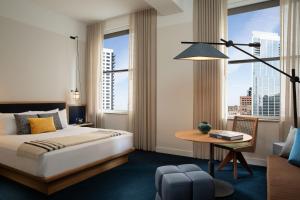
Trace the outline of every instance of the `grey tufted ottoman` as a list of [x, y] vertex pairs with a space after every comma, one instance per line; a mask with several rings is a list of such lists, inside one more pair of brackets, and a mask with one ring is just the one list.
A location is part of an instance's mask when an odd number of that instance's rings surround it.
[[157, 168], [155, 176], [155, 185], [157, 193], [156, 194], [156, 200], [210, 200], [214, 199], [215, 190], [213, 178], [207, 173], [201, 170], [201, 168], [196, 165], [192, 164], [186, 164], [182, 165], [177, 166], [171, 165], [159, 167]]

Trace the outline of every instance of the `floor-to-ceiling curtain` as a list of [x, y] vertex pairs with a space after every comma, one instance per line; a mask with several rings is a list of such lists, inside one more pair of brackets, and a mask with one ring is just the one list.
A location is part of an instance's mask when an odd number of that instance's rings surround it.
[[132, 14], [130, 21], [130, 39], [131, 43], [130, 58], [131, 63], [129, 73], [130, 84], [129, 99], [129, 130], [134, 133], [134, 144], [135, 148], [144, 150], [155, 151], [156, 145], [156, 67], [157, 63], [156, 59], [157, 33], [157, 12], [153, 9], [147, 9]]
[[[202, 121], [206, 121], [210, 123], [214, 129], [224, 129], [226, 126], [226, 109], [225, 86], [226, 66], [227, 60], [212, 60], [210, 61], [194, 61], [194, 127], [196, 128], [198, 123]], [[194, 41], [213, 42], [220, 42], [221, 38], [227, 39], [227, 0], [194, 0], [194, 11], [193, 15], [194, 31]], [[207, 144], [194, 143], [194, 156], [200, 158], [209, 158], [209, 148]], [[224, 154], [223, 150], [217, 148], [215, 154], [217, 159], [222, 159]], [[224, 52], [226, 51], [225, 47], [221, 46], [215, 47]]]
[[102, 109], [101, 105], [99, 101], [102, 99], [101, 90], [100, 86], [102, 78], [102, 67], [101, 63], [102, 57], [103, 30], [102, 23], [98, 23], [87, 26], [87, 41], [86, 64], [86, 78], [87, 112], [87, 117], [89, 121], [94, 123], [96, 127], [101, 127], [102, 115]]
[[[297, 76], [300, 76], [300, 0], [280, 0], [281, 20], [281, 55], [280, 59], [281, 69], [291, 75], [291, 69], [295, 69]], [[280, 139], [283, 140], [287, 135], [289, 127], [293, 124], [293, 110], [292, 97], [291, 84], [288, 78], [282, 75], [281, 84], [281, 124]], [[299, 103], [300, 91], [299, 88], [299, 83], [297, 83], [297, 97]], [[299, 124], [299, 116], [300, 112], [299, 105], [300, 105], [298, 102], [298, 126]]]

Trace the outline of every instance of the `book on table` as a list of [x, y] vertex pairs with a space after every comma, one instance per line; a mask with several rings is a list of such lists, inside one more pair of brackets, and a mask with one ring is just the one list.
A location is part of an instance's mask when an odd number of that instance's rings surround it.
[[229, 140], [231, 141], [235, 140], [239, 140], [243, 139], [243, 134], [238, 132], [228, 131], [220, 131], [222, 132], [211, 133], [209, 134], [210, 136], [211, 137], [219, 139]]

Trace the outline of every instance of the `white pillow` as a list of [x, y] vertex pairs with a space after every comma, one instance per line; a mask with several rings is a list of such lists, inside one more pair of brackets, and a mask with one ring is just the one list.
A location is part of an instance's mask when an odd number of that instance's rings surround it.
[[68, 127], [68, 123], [66, 109], [61, 110], [61, 112], [57, 107], [57, 109], [46, 111], [30, 111], [29, 110], [30, 114], [40, 114], [53, 113], [57, 113], [58, 111], [59, 116], [62, 126], [62, 128], [66, 128]]
[[43, 114], [54, 113], [59, 112], [59, 111], [58, 107], [57, 109], [46, 111], [29, 111], [30, 114]]
[[[14, 115], [16, 113], [0, 113], [0, 135], [13, 135], [17, 133], [17, 129], [16, 122]], [[30, 111], [27, 112], [19, 113], [16, 114], [30, 114]]]
[[9, 135], [16, 134], [17, 132], [17, 128], [15, 119], [14, 114], [10, 113], [4, 113], [0, 114], [0, 135]]
[[60, 120], [63, 128], [67, 128], [68, 127], [68, 123], [66, 109], [62, 109], [64, 110], [61, 110], [57, 113], [59, 113]]
[[285, 158], [289, 158], [290, 153], [293, 145], [294, 144], [294, 140], [297, 129], [292, 126], [291, 126], [287, 137], [284, 145], [280, 153], [280, 156]]

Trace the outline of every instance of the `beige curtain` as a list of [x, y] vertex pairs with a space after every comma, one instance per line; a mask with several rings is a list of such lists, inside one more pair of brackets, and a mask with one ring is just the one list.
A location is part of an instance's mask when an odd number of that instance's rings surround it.
[[103, 30], [101, 22], [96, 24], [92, 24], [87, 27], [87, 42], [86, 65], [86, 80], [87, 102], [87, 117], [89, 121], [94, 123], [97, 127], [101, 127], [102, 115], [102, 108], [99, 102], [102, 98], [101, 92], [101, 88], [100, 86], [102, 78], [102, 63], [101, 65], [102, 56]]
[[[226, 128], [226, 107], [225, 90], [226, 60], [214, 60], [212, 61], [194, 61], [194, 127], [196, 128], [199, 122], [206, 121], [213, 125], [213, 129], [222, 129]], [[194, 0], [194, 11], [193, 15], [194, 29], [194, 41], [213, 42], [220, 42], [220, 38], [227, 39], [227, 0]], [[209, 159], [209, 146], [206, 144], [194, 143], [194, 156], [200, 158]], [[220, 160], [223, 159], [224, 151], [216, 148], [215, 153], [215, 158]], [[217, 46], [218, 49], [225, 53], [226, 53], [225, 47]]]
[[153, 9], [148, 9], [131, 14], [130, 25], [131, 55], [130, 76], [130, 90], [129, 94], [130, 98], [129, 102], [129, 130], [134, 133], [134, 148], [151, 151], [155, 151], [156, 145], [156, 59], [157, 27], [157, 12]]
[[[281, 65], [281, 69], [291, 75], [291, 70], [293, 67], [296, 71], [296, 75], [300, 76], [300, 0], [280, 0], [281, 20], [281, 59], [280, 57]], [[282, 75], [281, 84], [281, 124], [280, 139], [283, 140], [286, 138], [289, 128], [293, 123], [293, 111], [292, 96], [291, 85], [289, 79]], [[297, 99], [299, 103], [300, 92], [299, 88], [299, 84], [297, 82]], [[298, 126], [300, 121], [299, 117], [300, 111], [298, 102], [297, 108], [298, 112]]]

